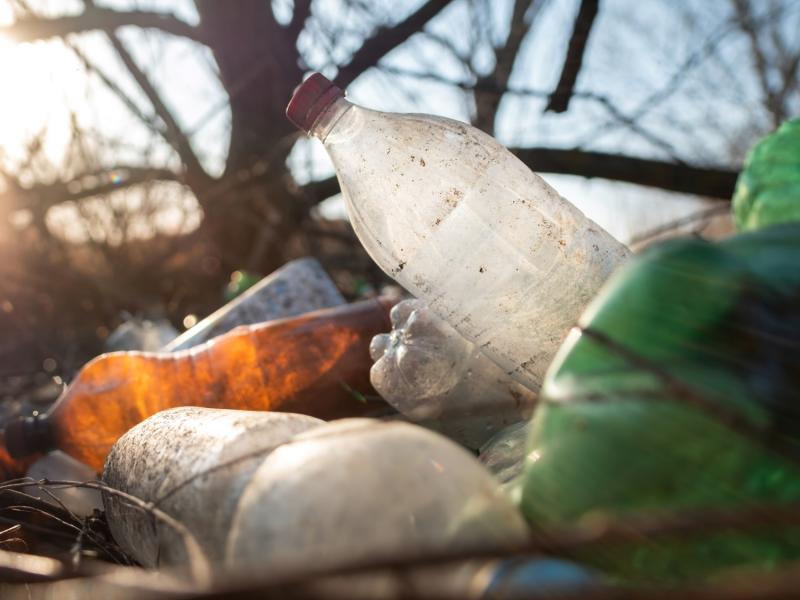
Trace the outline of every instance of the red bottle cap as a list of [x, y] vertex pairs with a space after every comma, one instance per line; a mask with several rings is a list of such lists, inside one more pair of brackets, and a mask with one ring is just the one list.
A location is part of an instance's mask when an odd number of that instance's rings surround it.
[[286, 117], [299, 128], [307, 133], [311, 130], [316, 120], [336, 99], [344, 96], [343, 91], [331, 81], [319, 73], [314, 73], [296, 88], [286, 110]]

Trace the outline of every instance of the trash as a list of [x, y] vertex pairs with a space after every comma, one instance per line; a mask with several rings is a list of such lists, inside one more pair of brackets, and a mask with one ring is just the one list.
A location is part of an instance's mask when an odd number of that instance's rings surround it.
[[377, 421], [365, 419], [347, 419], [330, 423], [301, 434], [271, 453], [261, 464], [241, 496], [228, 542], [227, 557], [229, 568], [253, 568], [264, 572], [297, 573], [312, 566], [316, 569], [341, 567], [425, 551], [519, 542], [527, 538], [527, 527], [516, 509], [499, 490], [496, 482], [469, 453], [440, 435], [407, 423]]
[[738, 179], [733, 201], [733, 212], [738, 229], [745, 231], [785, 222], [800, 221], [800, 118], [784, 122], [777, 131], [765, 137], [749, 151], [742, 171]]
[[348, 103], [342, 91], [320, 74], [314, 74], [297, 89], [286, 111], [290, 121], [322, 141], [335, 166], [354, 232], [379, 266], [469, 340], [523, 384], [537, 391], [547, 366], [581, 312], [616, 266], [630, 256], [627, 248], [585, 216], [494, 139], [470, 125], [440, 117], [381, 113]]
[[177, 336], [179, 332], [165, 319], [153, 320], [127, 315], [123, 323], [116, 328], [108, 337], [103, 345], [106, 352], [135, 350], [149, 352], [156, 352]]
[[[34, 480], [68, 480], [81, 482], [94, 479], [96, 474], [92, 469], [62, 452], [54, 451], [42, 457], [32, 464], [28, 470], [27, 476]], [[74, 514], [85, 517], [93, 514], [94, 510], [102, 509], [102, 501], [99, 493], [95, 490], [70, 487], [58, 487], [48, 490], [49, 494], [43, 493], [34, 487], [25, 490], [25, 492], [47, 502], [59, 502]], [[58, 498], [56, 500], [50, 494]]]
[[382, 298], [314, 312], [298, 317], [238, 328], [199, 347], [169, 354], [121, 353], [102, 355], [86, 365], [47, 414], [13, 421], [5, 426], [5, 441], [10, 454], [18, 457], [57, 448], [99, 471], [111, 447], [123, 433], [139, 422], [161, 410], [178, 406], [189, 406], [294, 412], [327, 418], [364, 415], [375, 407], [363, 395], [371, 391], [369, 380], [369, 342], [374, 335], [389, 328], [388, 313], [392, 303]]
[[529, 421], [511, 425], [497, 433], [479, 450], [479, 460], [503, 485], [506, 489], [510, 489], [523, 469], [528, 438], [531, 430]]
[[[581, 591], [599, 582], [600, 578], [595, 574], [579, 565], [562, 560], [546, 558], [520, 558], [495, 561], [484, 567], [476, 577], [473, 589], [482, 589], [483, 591], [478, 597], [486, 600], [499, 599], [507, 600], [526, 599], [533, 595], [544, 597], [551, 593], [554, 599], [566, 594], [577, 599]], [[480, 584], [481, 579], [488, 582]]]
[[[110, 452], [103, 471], [103, 481], [110, 486], [148, 502], [181, 522], [193, 534], [210, 564], [221, 566], [227, 537], [238, 498], [257, 467], [271, 451], [298, 433], [321, 425], [325, 421], [297, 414], [185, 407], [160, 412], [135, 426], [118, 440]], [[110, 530], [120, 547], [141, 564], [149, 567], [187, 565], [188, 559], [181, 536], [174, 530], [119, 497], [104, 494], [103, 499]]]
[[257, 274], [244, 270], [236, 270], [231, 275], [230, 280], [223, 292], [226, 302], [229, 302], [239, 296], [258, 283], [262, 279]]
[[[609, 517], [629, 519], [636, 513], [670, 514], [680, 510], [708, 511], [760, 506], [768, 510], [800, 501], [800, 414], [796, 391], [800, 386], [800, 317], [796, 308], [800, 292], [800, 223], [787, 223], [749, 232], [713, 244], [694, 239], [675, 240], [653, 247], [615, 274], [581, 318], [550, 368], [532, 424], [523, 482], [522, 508], [531, 523], [541, 527]], [[750, 531], [730, 529], [684, 540], [629, 545], [616, 551], [581, 555], [582, 559], [626, 578], [663, 582], [707, 576], [725, 567], [773, 568], [783, 561], [800, 558], [800, 530], [783, 526]]]
[[411, 420], [433, 428], [464, 445], [477, 449], [490, 437], [505, 426], [530, 417], [537, 395], [514, 380], [449, 325], [434, 315], [421, 300], [405, 300], [394, 307], [390, 314], [393, 327], [392, 333], [382, 333], [373, 338], [370, 349], [374, 364], [370, 372], [371, 384], [387, 402]]
[[343, 305], [345, 300], [333, 282], [315, 258], [303, 258], [289, 262], [251, 287], [245, 292], [164, 346], [164, 351], [171, 352], [186, 349], [223, 334], [237, 326], [254, 324], [277, 319], [295, 316], [311, 311]]

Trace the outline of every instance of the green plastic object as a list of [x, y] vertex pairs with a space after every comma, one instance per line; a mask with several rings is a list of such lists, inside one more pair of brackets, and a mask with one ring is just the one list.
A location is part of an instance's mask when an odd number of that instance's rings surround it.
[[[517, 492], [526, 517], [532, 525], [573, 525], [600, 517], [610, 518], [688, 510], [710, 510], [800, 501], [800, 463], [782, 453], [800, 453], [800, 301], [800, 223], [777, 225], [712, 244], [698, 239], [672, 240], [649, 250], [617, 272], [591, 304], [559, 352], [543, 384], [540, 404], [533, 417], [526, 464]], [[640, 543], [589, 549], [578, 558], [624, 580], [666, 583], [709, 577], [728, 567], [749, 566], [768, 568], [783, 560], [800, 557], [800, 529], [783, 528], [755, 533], [729, 531], [696, 537], [644, 540]], [[718, 417], [686, 400], [698, 396], [780, 439], [785, 449], [780, 453], [719, 421]]]
[[779, 223], [800, 221], [800, 118], [786, 122], [775, 132], [765, 137], [751, 149], [746, 159], [744, 167], [738, 179], [733, 199], [733, 213], [737, 228], [741, 231], [751, 230]]
[[244, 270], [238, 270], [231, 273], [230, 281], [227, 285], [224, 291], [224, 297], [227, 302], [237, 297], [261, 280], [261, 276]]

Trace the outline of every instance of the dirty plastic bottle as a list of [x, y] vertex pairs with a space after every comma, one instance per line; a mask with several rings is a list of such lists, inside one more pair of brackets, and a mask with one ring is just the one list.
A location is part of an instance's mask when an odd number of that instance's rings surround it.
[[[231, 521], [239, 496], [255, 470], [268, 454], [296, 434], [324, 424], [322, 420], [299, 414], [182, 407], [160, 412], [132, 428], [113, 447], [104, 466], [103, 481], [112, 487], [149, 502], [180, 521], [195, 537], [210, 564], [221, 564]], [[103, 501], [110, 530], [120, 547], [144, 566], [183, 566], [188, 560], [182, 538], [172, 529], [116, 496], [104, 494]]]
[[388, 316], [392, 301], [377, 299], [314, 312], [298, 317], [239, 328], [197, 347], [173, 353], [114, 353], [101, 356], [88, 363], [47, 414], [13, 421], [6, 426], [5, 442], [13, 457], [58, 448], [99, 471], [111, 447], [123, 433], [146, 418], [164, 409], [187, 405], [250, 410], [268, 410], [306, 414], [326, 419], [362, 415], [373, 409], [374, 405], [364, 402], [363, 394], [371, 390], [368, 378], [370, 364], [369, 343], [373, 336], [390, 328]]
[[551, 358], [581, 312], [615, 267], [629, 255], [627, 248], [586, 217], [492, 137], [464, 123], [429, 115], [384, 113], [366, 109], [348, 102], [340, 89], [318, 73], [299, 86], [287, 108], [287, 116], [295, 125], [322, 141], [333, 162], [354, 230], [369, 254], [382, 269], [432, 309], [522, 383], [537, 391]]
[[387, 402], [412, 421], [431, 427], [466, 446], [477, 449], [495, 433], [510, 424], [530, 418], [537, 395], [513, 379], [448, 324], [434, 314], [420, 299], [402, 301], [390, 313], [393, 328], [391, 333], [381, 333], [373, 338], [370, 349], [374, 364], [370, 372], [372, 385]]
[[230, 568], [256, 568], [283, 573], [350, 566], [363, 562], [449, 548], [520, 543], [528, 536], [527, 528], [517, 510], [498, 488], [497, 483], [466, 450], [430, 430], [407, 423], [378, 421], [367, 419], [346, 419], [327, 424], [295, 436], [292, 441], [276, 449], [261, 464], [241, 496], [228, 540], [227, 559]]

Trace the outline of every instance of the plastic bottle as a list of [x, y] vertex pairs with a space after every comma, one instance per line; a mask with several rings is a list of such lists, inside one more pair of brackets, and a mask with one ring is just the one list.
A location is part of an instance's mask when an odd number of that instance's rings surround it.
[[349, 103], [341, 90], [320, 74], [314, 74], [297, 89], [287, 109], [287, 115], [298, 127], [322, 141], [333, 162], [354, 230], [369, 254], [382, 269], [432, 309], [522, 383], [537, 391], [553, 355], [580, 313], [615, 267], [629, 255], [627, 248], [586, 217], [492, 137], [461, 122], [435, 116], [376, 112]]
[[510, 491], [515, 485], [516, 479], [523, 471], [528, 438], [530, 434], [531, 425], [529, 421], [514, 424], [500, 431], [481, 447], [479, 453], [479, 461], [498, 479], [505, 489]]
[[[182, 407], [158, 413], [132, 428], [113, 447], [104, 466], [103, 481], [112, 487], [147, 501], [180, 521], [195, 537], [210, 565], [221, 565], [232, 516], [242, 490], [258, 466], [271, 451], [298, 433], [321, 425], [325, 421], [299, 414]], [[103, 499], [109, 527], [117, 543], [141, 564], [148, 567], [185, 565], [188, 560], [182, 539], [174, 530], [118, 497], [104, 494]]]
[[800, 118], [795, 118], [782, 124], [778, 130], [760, 140], [748, 153], [742, 171], [739, 176], [732, 202], [733, 216], [738, 229], [744, 231], [756, 229], [780, 223], [800, 221]]
[[13, 421], [6, 426], [5, 439], [9, 451], [14, 457], [51, 449], [59, 449], [99, 471], [112, 445], [126, 431], [149, 416], [168, 408], [190, 405], [217, 408], [295, 412], [327, 419], [364, 414], [374, 408], [360, 395], [371, 390], [368, 377], [370, 363], [368, 347], [371, 337], [390, 328], [388, 317], [391, 301], [379, 299], [314, 312], [298, 317], [238, 328], [203, 345], [173, 353], [114, 353], [101, 356], [88, 363], [46, 415]]
[[529, 418], [536, 400], [536, 394], [511, 378], [499, 367], [444, 321], [436, 316], [422, 301], [414, 299], [401, 302], [393, 308], [390, 315], [393, 327], [392, 332], [379, 334], [371, 341], [370, 352], [375, 363], [370, 372], [372, 385], [386, 401], [411, 420], [437, 430], [468, 447], [477, 449], [495, 433], [510, 424]]
[[271, 453], [261, 464], [241, 496], [228, 540], [227, 559], [230, 568], [256, 568], [289, 574], [314, 569], [336, 568], [418, 552], [522, 542], [528, 535], [527, 527], [516, 509], [499, 490], [496, 482], [467, 451], [440, 435], [412, 424], [361, 419], [346, 419], [323, 425], [297, 436]]
[[[607, 518], [621, 521], [675, 513], [678, 522], [688, 514], [736, 511], [756, 506], [781, 508], [800, 502], [800, 414], [797, 393], [800, 383], [800, 318], [796, 305], [800, 294], [800, 223], [784, 223], [734, 236], [715, 243], [690, 238], [673, 240], [651, 247], [617, 272], [589, 307], [553, 362], [532, 420], [521, 484], [520, 507], [537, 527], [566, 526]], [[721, 576], [725, 569], [772, 570], [800, 560], [800, 530], [788, 521], [776, 521], [757, 528], [705, 529], [697, 516], [698, 529], [691, 535], [664, 536], [572, 555], [577, 559], [625, 579], [664, 583]]]

